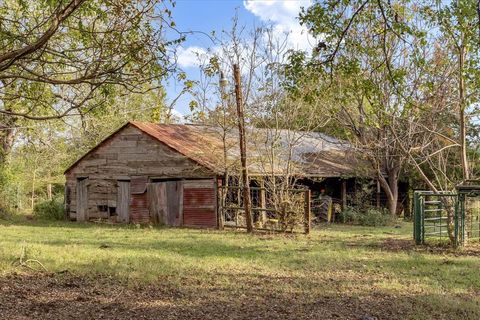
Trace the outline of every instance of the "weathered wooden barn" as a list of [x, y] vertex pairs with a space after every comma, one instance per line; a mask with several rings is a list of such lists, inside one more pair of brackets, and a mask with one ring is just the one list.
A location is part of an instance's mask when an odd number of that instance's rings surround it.
[[[130, 122], [123, 126], [65, 170], [66, 180], [66, 211], [70, 219], [80, 221], [95, 219], [108, 219], [115, 222], [136, 223], [159, 223], [174, 226], [215, 227], [218, 223], [217, 192], [226, 167], [233, 172], [238, 169], [238, 150], [236, 146], [235, 133], [222, 133], [220, 129], [203, 126]], [[281, 173], [280, 167], [290, 162], [289, 170], [313, 186], [315, 181], [330, 181], [337, 186], [338, 196], [345, 201], [347, 192], [352, 188], [348, 183], [359, 171], [358, 164], [342, 142], [319, 133], [297, 133], [286, 130], [267, 131], [256, 129], [251, 131], [249, 142], [249, 169], [252, 176], [275, 172]], [[265, 146], [279, 145], [274, 157]]]

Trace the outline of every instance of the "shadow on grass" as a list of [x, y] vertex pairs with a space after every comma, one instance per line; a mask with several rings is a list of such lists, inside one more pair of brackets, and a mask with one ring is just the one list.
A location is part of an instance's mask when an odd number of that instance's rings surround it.
[[0, 317], [7, 319], [22, 319], [26, 318], [47, 319], [202, 319], [391, 319], [480, 319], [480, 311], [477, 299], [451, 294], [393, 294], [385, 290], [373, 289], [357, 292], [338, 292], [335, 285], [325, 291], [325, 286], [302, 288], [301, 279], [296, 278], [282, 279], [283, 285], [278, 285], [278, 279], [266, 277], [259, 278], [250, 274], [236, 278], [237, 286], [227, 286], [218, 279], [202, 281], [186, 277], [181, 284], [170, 282], [167, 278], [153, 285], [128, 287], [106, 278], [83, 278], [72, 276], [12, 276], [0, 279], [0, 287], [4, 294], [0, 295]]

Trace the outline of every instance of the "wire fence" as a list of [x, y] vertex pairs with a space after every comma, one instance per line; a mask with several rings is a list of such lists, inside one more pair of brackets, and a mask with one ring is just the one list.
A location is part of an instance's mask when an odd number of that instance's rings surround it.
[[[310, 190], [306, 189], [300, 189], [272, 190], [262, 187], [250, 187], [251, 209], [254, 226], [256, 230], [263, 230], [287, 232], [300, 232], [309, 233], [310, 229], [311, 216], [310, 199]], [[237, 186], [223, 186], [219, 188], [219, 208], [222, 220], [220, 224], [224, 227], [241, 228], [246, 228], [246, 219], [244, 205], [243, 191], [241, 187]]]

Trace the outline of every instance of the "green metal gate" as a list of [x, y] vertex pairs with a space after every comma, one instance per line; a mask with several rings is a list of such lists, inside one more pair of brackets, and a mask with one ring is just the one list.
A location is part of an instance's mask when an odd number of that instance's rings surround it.
[[457, 193], [449, 192], [439, 192], [437, 193], [429, 191], [414, 191], [414, 237], [416, 244], [424, 244], [430, 240], [444, 242], [450, 242], [449, 232], [455, 236], [455, 217], [458, 205], [458, 197]]
[[480, 240], [480, 181], [474, 180], [470, 180], [463, 184], [458, 186], [457, 187], [459, 202], [459, 208], [458, 212], [459, 218], [459, 244], [463, 244]]
[[416, 244], [424, 244], [428, 242], [447, 243], [457, 246], [465, 245], [469, 241], [480, 240], [480, 185], [470, 181], [458, 186], [456, 192], [446, 192], [414, 191], [414, 237]]

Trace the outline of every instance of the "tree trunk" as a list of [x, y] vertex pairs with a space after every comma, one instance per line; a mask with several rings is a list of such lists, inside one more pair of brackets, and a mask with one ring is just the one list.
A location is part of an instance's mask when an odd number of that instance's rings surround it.
[[398, 199], [398, 169], [389, 169], [388, 172], [388, 181], [379, 171], [378, 176], [378, 180], [382, 188], [385, 192], [387, 197], [387, 206], [389, 211], [391, 215], [395, 216], [396, 214]]
[[16, 121], [14, 117], [3, 115], [2, 117], [1, 115], [0, 126], [0, 166], [3, 166], [6, 162], [7, 157], [10, 153], [14, 143], [15, 133], [14, 129]]
[[391, 198], [388, 199], [388, 204], [389, 210], [392, 215], [396, 215], [397, 213], [398, 199], [398, 170], [392, 170], [389, 174], [389, 179], [388, 181], [391, 192]]
[[234, 71], [235, 89], [237, 109], [238, 121], [239, 136], [240, 154], [242, 170], [243, 195], [245, 215], [246, 220], [247, 232], [252, 234], [253, 230], [253, 222], [251, 212], [251, 207], [250, 192], [248, 172], [247, 162], [246, 147], [245, 129], [242, 96], [240, 74], [240, 70], [238, 65], [234, 63], [233, 67]]
[[461, 156], [461, 160], [463, 175], [463, 179], [467, 180], [470, 178], [467, 152], [466, 129], [466, 124], [465, 109], [466, 105], [465, 100], [465, 86], [463, 74], [464, 66], [464, 60], [466, 51], [462, 38], [462, 42], [459, 49], [459, 88], [459, 102], [458, 100], [459, 108], [460, 136]]
[[53, 184], [49, 183], [47, 185], [47, 198], [48, 200], [52, 200], [52, 185]]

